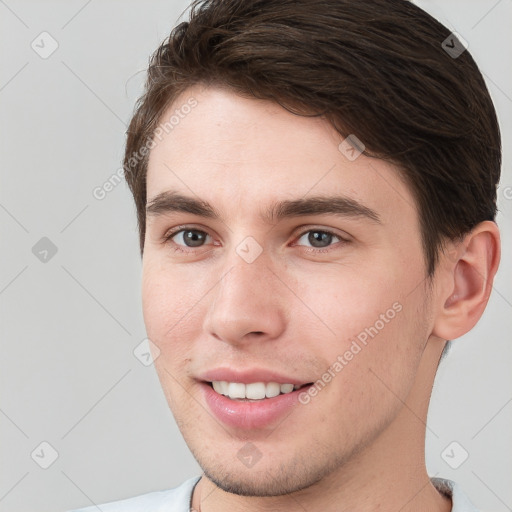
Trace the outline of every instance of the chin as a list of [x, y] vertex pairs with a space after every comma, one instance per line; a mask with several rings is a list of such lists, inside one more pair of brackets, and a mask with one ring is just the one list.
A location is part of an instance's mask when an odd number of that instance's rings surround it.
[[309, 488], [322, 480], [328, 475], [342, 466], [344, 461], [335, 458], [333, 453], [321, 453], [321, 450], [317, 450], [317, 457], [313, 458], [311, 452], [307, 453], [298, 449], [288, 456], [284, 454], [277, 456], [276, 452], [272, 450], [272, 456], [265, 455], [251, 467], [246, 467], [237, 457], [235, 452], [228, 458], [226, 451], [222, 454], [204, 453], [199, 454], [191, 449], [193, 454], [208, 480], [224, 491], [235, 495], [253, 497], [274, 497], [286, 495]]
[[247, 469], [243, 475], [239, 472], [226, 472], [215, 469], [211, 471], [206, 468], [202, 468], [206, 477], [218, 487], [224, 491], [235, 495], [253, 497], [274, 497], [286, 495], [305, 489], [315, 484], [323, 478], [323, 475], [314, 475], [304, 470], [298, 471], [293, 468], [289, 468], [288, 474], [282, 474], [277, 478], [266, 471], [260, 471], [256, 474], [251, 469]]

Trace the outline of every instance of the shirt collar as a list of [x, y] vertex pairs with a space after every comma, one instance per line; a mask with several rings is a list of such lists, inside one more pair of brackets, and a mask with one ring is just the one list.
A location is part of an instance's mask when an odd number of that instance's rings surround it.
[[437, 478], [432, 478], [431, 481], [435, 488], [442, 494], [452, 499], [452, 508], [451, 512], [479, 512], [477, 510], [462, 490], [459, 485], [452, 481], [447, 479]]

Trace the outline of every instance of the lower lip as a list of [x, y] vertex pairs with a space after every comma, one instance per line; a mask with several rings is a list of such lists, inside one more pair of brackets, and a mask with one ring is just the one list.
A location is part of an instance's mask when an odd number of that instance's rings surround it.
[[218, 420], [231, 427], [243, 429], [260, 429], [271, 425], [291, 412], [292, 408], [299, 404], [298, 398], [300, 393], [308, 390], [309, 386], [305, 386], [302, 388], [285, 394], [281, 394], [275, 397], [252, 402], [237, 400], [233, 400], [223, 395], [217, 393], [209, 384], [202, 382], [201, 385], [206, 401], [210, 409]]

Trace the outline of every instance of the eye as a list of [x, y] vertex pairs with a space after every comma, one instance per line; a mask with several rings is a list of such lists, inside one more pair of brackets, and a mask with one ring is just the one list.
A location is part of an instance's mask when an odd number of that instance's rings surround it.
[[196, 229], [192, 229], [188, 228], [186, 229], [180, 229], [179, 231], [175, 231], [166, 236], [166, 241], [172, 241], [177, 245], [192, 248], [199, 247], [203, 246], [210, 237], [206, 232]]
[[323, 230], [315, 229], [304, 232], [297, 241], [295, 245], [303, 245], [310, 244], [309, 246], [313, 248], [320, 249], [324, 249], [330, 247], [333, 243], [345, 241], [341, 237], [329, 231]]

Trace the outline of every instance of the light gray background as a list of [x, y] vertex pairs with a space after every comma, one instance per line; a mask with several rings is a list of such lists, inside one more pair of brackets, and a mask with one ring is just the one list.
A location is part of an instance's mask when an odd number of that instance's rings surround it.
[[[140, 264], [134, 207], [127, 185], [121, 183], [99, 201], [91, 193], [118, 171], [123, 153], [124, 135], [136, 99], [140, 94], [149, 55], [172, 29], [187, 1], [30, 1], [0, 0], [1, 67], [0, 71], [1, 171], [0, 207], [2, 254], [0, 297], [2, 308], [1, 394], [0, 511], [62, 511], [177, 485], [201, 471], [184, 443], [168, 409], [152, 366], [145, 367], [132, 353], [145, 337], [140, 302]], [[429, 420], [427, 459], [430, 474], [457, 480], [479, 508], [500, 512], [512, 509], [511, 460], [512, 389], [510, 332], [512, 312], [511, 265], [512, 176], [511, 172], [512, 72], [511, 1], [460, 1], [422, 1], [417, 3], [463, 36], [485, 76], [498, 111], [505, 148], [498, 220], [503, 236], [503, 259], [489, 307], [478, 327], [457, 342], [438, 373]], [[44, 60], [30, 46], [46, 30], [60, 45], [53, 54]], [[58, 252], [44, 264], [31, 250], [42, 237], [50, 238]], [[452, 469], [440, 454], [455, 440], [455, 459], [467, 451], [470, 457], [457, 469]], [[46, 440], [59, 454], [48, 470], [38, 465], [51, 462], [52, 450], [39, 444]]]

